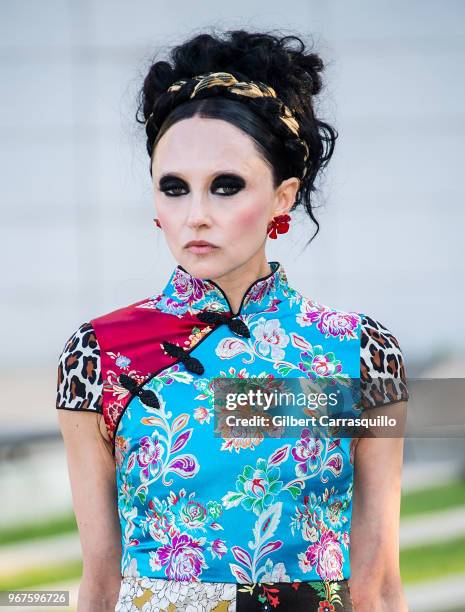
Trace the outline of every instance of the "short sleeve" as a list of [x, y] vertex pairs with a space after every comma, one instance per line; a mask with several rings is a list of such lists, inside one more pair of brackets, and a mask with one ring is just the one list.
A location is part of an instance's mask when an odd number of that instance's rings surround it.
[[407, 401], [409, 397], [403, 355], [398, 340], [382, 323], [362, 313], [361, 336], [361, 361], [360, 380], [361, 402], [363, 408], [371, 408], [401, 401]]
[[92, 324], [87, 322], [80, 325], [66, 342], [59, 359], [58, 367], [56, 408], [61, 409], [95, 411], [103, 414], [103, 388], [101, 370], [100, 348]]

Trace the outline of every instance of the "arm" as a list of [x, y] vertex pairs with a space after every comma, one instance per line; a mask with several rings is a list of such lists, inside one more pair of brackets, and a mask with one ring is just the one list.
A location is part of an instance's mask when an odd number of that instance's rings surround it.
[[407, 608], [401, 582], [399, 566], [399, 537], [401, 477], [403, 458], [403, 441], [407, 402], [409, 396], [403, 356], [398, 340], [387, 327], [365, 313], [362, 317], [361, 340], [361, 367], [360, 374], [362, 407], [366, 410], [362, 416], [374, 417], [384, 415], [396, 418], [397, 426], [393, 428], [368, 430], [357, 441], [354, 453], [354, 492], [352, 513], [350, 554], [351, 562], [351, 577], [349, 582], [356, 612], [373, 611], [404, 612]]
[[[399, 565], [399, 536], [401, 481], [403, 454], [403, 436], [397, 437], [361, 437], [356, 444], [354, 464], [354, 485], [353, 506], [350, 541], [351, 576], [349, 580], [351, 594], [356, 612], [406, 612], [408, 609], [402, 587]], [[380, 414], [388, 414], [403, 423], [405, 419], [406, 409], [406, 401], [401, 401], [389, 406], [389, 411], [385, 407], [370, 409], [369, 416]]]
[[78, 612], [105, 612], [114, 609], [120, 585], [121, 538], [118, 511], [115, 463], [112, 453], [112, 445], [103, 416], [103, 383], [101, 373], [100, 350], [98, 340], [91, 324], [85, 321], [67, 341], [59, 358], [56, 403], [61, 431], [65, 444], [74, 510], [78, 525], [83, 557], [83, 574], [78, 597]]
[[105, 434], [102, 414], [90, 411], [59, 410], [59, 423], [65, 444], [74, 510], [77, 521], [83, 556], [83, 573], [78, 596], [78, 612], [113, 612], [117, 601], [120, 584], [121, 539], [118, 512], [115, 473], [115, 465], [111, 450], [111, 444]]

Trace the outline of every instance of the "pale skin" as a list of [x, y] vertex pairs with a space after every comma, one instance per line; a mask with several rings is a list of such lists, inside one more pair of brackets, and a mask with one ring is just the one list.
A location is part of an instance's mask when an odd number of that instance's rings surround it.
[[82, 549], [83, 571], [78, 598], [78, 612], [114, 612], [120, 586], [120, 564], [121, 552], [119, 519], [117, 511], [117, 495], [115, 477], [115, 465], [111, 450], [111, 445], [102, 416], [94, 412], [75, 412], [71, 410], [57, 410], [60, 425], [65, 445], [74, 507]]
[[[156, 213], [168, 246], [176, 261], [196, 277], [212, 279], [223, 289], [235, 313], [238, 309], [243, 295], [253, 281], [271, 272], [265, 253], [268, 223], [275, 216], [288, 213], [293, 205], [299, 185], [299, 178], [291, 177], [274, 188], [270, 166], [255, 147], [252, 139], [239, 129], [223, 120], [196, 117], [176, 122], [162, 137], [153, 153], [152, 168]], [[83, 574], [79, 591], [78, 612], [113, 612], [120, 587], [121, 536], [117, 508], [115, 469], [112, 445], [101, 414], [59, 410], [59, 422], [66, 448], [70, 480], [83, 555]], [[355, 449], [355, 473], [350, 552], [351, 560], [350, 589], [356, 612], [403, 612], [407, 610], [399, 572], [399, 513], [403, 442], [401, 438], [360, 438]], [[194, 254], [183, 247], [189, 240], [205, 240], [219, 246], [212, 253]], [[235, 179], [238, 188], [224, 187], [225, 174]], [[391, 407], [400, 416], [405, 410], [405, 403], [399, 402]]]
[[396, 419], [398, 425], [396, 429], [397, 437], [362, 437], [358, 439], [354, 454], [354, 483], [353, 506], [350, 539], [350, 553], [351, 575], [349, 582], [352, 598], [356, 612], [407, 612], [408, 608], [402, 585], [399, 566], [399, 529], [404, 430], [407, 402], [398, 402], [387, 407], [370, 409], [368, 417], [385, 414]]

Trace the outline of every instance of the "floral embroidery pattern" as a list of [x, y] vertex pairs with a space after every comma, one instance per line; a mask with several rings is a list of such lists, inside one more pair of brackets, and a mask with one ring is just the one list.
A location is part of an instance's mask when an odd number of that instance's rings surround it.
[[321, 577], [334, 580], [343, 579], [342, 573], [343, 557], [340, 545], [336, 535], [332, 530], [327, 530], [322, 532], [320, 537], [317, 541], [310, 545], [304, 553], [299, 553], [299, 564], [304, 572], [310, 572], [316, 565], [316, 570]]
[[160, 463], [164, 453], [164, 449], [159, 440], [156, 433], [153, 438], [149, 436], [143, 436], [140, 441], [140, 446], [137, 453], [136, 458], [138, 465], [143, 468], [140, 472], [141, 479], [147, 481], [150, 476], [156, 474]]
[[110, 356], [114, 356], [115, 360], [115, 364], [121, 369], [124, 370], [128, 368], [132, 360], [128, 357], [120, 354], [115, 355], [115, 354], [110, 352], [108, 353]]
[[[243, 507], [247, 510], [251, 510], [258, 514], [272, 503], [274, 495], [279, 493], [283, 484], [279, 479], [279, 469], [275, 468], [269, 468], [265, 459], [257, 459], [257, 464], [255, 469], [251, 466], [246, 466], [242, 474], [240, 474], [237, 480], [237, 488], [240, 494], [240, 500]], [[239, 499], [238, 495], [235, 499]]]
[[145, 502], [150, 485], [160, 478], [165, 486], [170, 486], [173, 481], [165, 478], [171, 473], [186, 478], [191, 478], [195, 476], [200, 468], [197, 458], [190, 453], [178, 454], [187, 444], [193, 433], [193, 428], [185, 429], [190, 417], [186, 414], [181, 414], [170, 423], [168, 418], [170, 414], [160, 410], [146, 407], [147, 412], [154, 415], [144, 417], [140, 420], [141, 424], [156, 428], [151, 436], [145, 435], [140, 439], [138, 449], [129, 454], [125, 468], [127, 474], [131, 473], [135, 468], [140, 467], [137, 471], [140, 484], [135, 491], [135, 495], [139, 498], [141, 502]]
[[296, 507], [296, 511], [291, 522], [291, 531], [293, 535], [300, 530], [303, 539], [311, 543], [306, 550], [298, 555], [300, 568], [305, 572], [310, 572], [315, 567], [317, 573], [322, 579], [335, 580], [342, 580], [342, 570], [344, 559], [343, 551], [341, 545], [347, 550], [349, 546], [349, 537], [347, 531], [343, 537], [337, 532], [336, 527], [347, 521], [347, 517], [342, 513], [348, 508], [352, 495], [352, 489], [348, 490], [350, 494], [341, 500], [336, 494], [336, 490], [334, 486], [330, 490], [326, 488], [322, 496], [316, 496], [313, 492], [304, 497], [303, 504]]
[[324, 439], [311, 437], [310, 430], [304, 428], [301, 433], [301, 438], [297, 441], [292, 449], [291, 454], [296, 463], [295, 467], [295, 471], [297, 478], [287, 483], [283, 488], [289, 491], [295, 500], [305, 487], [305, 481], [319, 475], [322, 482], [326, 483], [330, 478], [324, 474], [328, 471], [335, 477], [339, 476], [343, 470], [344, 464], [343, 456], [337, 450], [341, 442], [339, 439]]
[[268, 604], [268, 609], [289, 610], [295, 610], [299, 612], [335, 612], [337, 606], [346, 611], [352, 611], [353, 607], [349, 589], [346, 581], [333, 582], [321, 580], [322, 581], [312, 581], [262, 582], [248, 585], [238, 586], [237, 595], [238, 610], [240, 610], [243, 604], [246, 610], [248, 603], [247, 599], [255, 600], [263, 604]]
[[162, 544], [158, 548], [149, 550], [150, 560], [150, 567], [155, 570], [163, 568], [167, 578], [183, 582], [187, 581], [198, 580], [204, 568], [208, 568], [205, 555], [208, 550], [213, 558], [222, 558], [226, 553], [228, 549], [224, 540], [218, 537], [207, 540], [207, 536], [201, 535], [211, 531], [215, 532], [223, 528], [217, 519], [222, 515], [222, 505], [213, 500], [205, 504], [195, 499], [195, 492], [190, 493], [188, 497], [183, 487], [176, 495], [172, 490], [166, 499], [153, 498], [149, 501], [145, 519], [141, 520], [141, 528], [144, 533], [148, 532], [153, 540]]
[[253, 331], [253, 334], [258, 342], [258, 347], [257, 349], [260, 355], [266, 356], [270, 354], [271, 358], [275, 361], [283, 358], [285, 353], [284, 348], [289, 342], [289, 338], [284, 332], [278, 319], [266, 320], [261, 317]]
[[305, 433], [292, 450], [292, 456], [298, 463], [296, 467], [296, 473], [300, 476], [304, 476], [315, 471], [318, 466], [318, 461], [323, 449], [323, 443], [320, 438], [313, 438], [306, 435], [309, 430], [305, 430]]
[[[133, 561], [140, 560], [143, 574], [184, 585], [208, 582], [210, 575], [231, 581], [273, 607], [285, 606], [289, 597], [313, 583], [342, 582], [348, 569], [349, 524], [351, 492], [350, 440], [315, 437], [315, 432], [303, 428], [298, 438], [265, 437], [258, 427], [256, 435], [232, 436], [224, 424], [218, 431], [214, 386], [216, 378], [271, 382], [278, 377], [297, 377], [310, 388], [325, 380], [348, 381], [350, 364], [359, 364], [358, 344], [340, 341], [356, 338], [357, 318], [308, 305], [301, 295], [282, 283], [284, 276], [273, 275], [256, 285], [243, 301], [240, 317], [250, 330], [250, 338], [238, 337], [223, 324], [216, 329], [191, 326], [189, 337], [183, 344], [206, 366], [202, 376], [190, 374], [181, 362], [164, 369], [143, 385], [157, 393], [160, 409], [142, 405], [136, 396], [131, 404], [131, 415], [124, 417], [115, 446], [120, 467], [120, 510], [124, 519], [126, 548], [122, 574], [127, 577]], [[195, 314], [197, 308], [230, 309], [221, 291], [207, 281], [195, 282], [178, 269], [163, 299], [144, 307], [167, 308], [184, 300], [185, 312]], [[338, 589], [326, 586], [321, 592], [312, 589], [320, 610], [338, 606]], [[219, 464], [220, 455], [228, 458], [227, 470]], [[120, 365], [129, 368], [131, 364], [120, 355]], [[173, 484], [181, 479], [183, 487], [173, 490]], [[169, 496], [161, 493], [170, 488]]]
[[283, 482], [280, 479], [280, 471], [277, 466], [286, 460], [289, 452], [289, 445], [280, 448], [267, 460], [259, 458], [254, 469], [250, 464], [245, 466], [242, 474], [238, 476], [236, 483], [237, 492], [228, 492], [222, 499], [224, 506], [228, 509], [236, 506], [240, 504], [247, 510], [251, 510], [256, 514], [260, 514], [267, 507], [271, 504], [275, 496], [279, 494], [283, 486]]
[[[117, 604], [114, 612], [136, 612], [140, 609], [144, 612], [211, 612], [220, 609], [224, 612], [236, 612], [235, 596], [236, 592], [236, 585], [232, 583], [202, 582], [183, 582], [144, 577], [126, 576], [122, 581]], [[220, 608], [223, 603], [226, 607]]]
[[203, 556], [202, 540], [194, 540], [191, 536], [184, 534], [175, 534], [169, 543], [162, 546], [155, 553], [151, 553], [152, 557], [151, 564], [154, 569], [158, 569], [164, 565], [166, 576], [170, 579], [183, 582], [198, 578], [203, 568], [208, 567]]
[[253, 315], [249, 315], [246, 319], [252, 337], [248, 340], [231, 337], [226, 338], [219, 343], [215, 352], [222, 359], [230, 359], [235, 357], [242, 353], [246, 353], [250, 359], [243, 358], [243, 363], [251, 363], [258, 357], [264, 360], [273, 362], [283, 359], [285, 354], [284, 348], [289, 344], [289, 337], [281, 326], [279, 319], [273, 319], [267, 320], [262, 316], [256, 321], [252, 321]]
[[[264, 439], [263, 432], [258, 427], [244, 428], [244, 437], [238, 435], [238, 428], [229, 426], [224, 419], [217, 424], [218, 428], [218, 432], [224, 438], [220, 449], [230, 451], [234, 450], [238, 453], [245, 448], [252, 449], [259, 445]], [[206, 400], [207, 406], [203, 405], [196, 407], [193, 413], [195, 420], [202, 424], [209, 424], [213, 417], [214, 401], [214, 379], [202, 378], [193, 383], [194, 387], [202, 391], [193, 399], [202, 401]], [[251, 374], [244, 368], [237, 372], [235, 368], [231, 366], [227, 372], [220, 370], [219, 375], [215, 378], [251, 380], [271, 380], [275, 377], [264, 371], [257, 375]], [[219, 409], [219, 401], [217, 398], [216, 403], [216, 408]]]
[[300, 350], [299, 359], [297, 363], [287, 362], [281, 360], [274, 364], [280, 376], [286, 376], [292, 371], [296, 371], [298, 376], [306, 376], [312, 381], [327, 381], [334, 384], [347, 381], [348, 377], [343, 371], [341, 362], [332, 351], [325, 351], [321, 345], [312, 345], [307, 339], [294, 332], [290, 334], [291, 345]]
[[[269, 608], [296, 612], [352, 610], [346, 577], [350, 569], [348, 552], [355, 440], [317, 438], [302, 430], [297, 438], [264, 438], [259, 429], [251, 436], [245, 427], [243, 437], [231, 436], [227, 428], [216, 430], [213, 378], [264, 379], [264, 385], [279, 377], [298, 377], [302, 390], [313, 392], [321, 383], [334, 381], [349, 385], [349, 378], [361, 372], [365, 378], [382, 371], [389, 386], [404, 377], [398, 344], [382, 325], [364, 315], [336, 310], [307, 299], [289, 286], [283, 268], [270, 261], [274, 273], [252, 284], [244, 295], [238, 315], [252, 332], [248, 341], [225, 326], [199, 326], [191, 316], [203, 310], [231, 312], [226, 296], [215, 283], [193, 278], [182, 268], [177, 269], [161, 294], [94, 322], [96, 327], [85, 326], [79, 342], [75, 338], [61, 364], [59, 406], [102, 410], [114, 444], [123, 550], [121, 566], [123, 577], [117, 611], [222, 612], [235, 612], [237, 607], [267, 603]], [[179, 346], [193, 351], [205, 367], [205, 376], [194, 376], [179, 362], [160, 371], [157, 356], [166, 330]], [[138, 385], [157, 393], [161, 410], [150, 410], [117, 382], [121, 372], [130, 375]], [[370, 405], [385, 398], [384, 388], [370, 390]], [[99, 354], [103, 357], [99, 390], [94, 379], [99, 373]], [[399, 396], [393, 386], [388, 396], [398, 402]], [[98, 352], [97, 340], [110, 350]], [[382, 357], [373, 369], [374, 352]], [[364, 337], [364, 325], [373, 329]], [[361, 353], [359, 341], [367, 341]], [[234, 582], [207, 582], [211, 579]]]
[[282, 510], [282, 502], [277, 502], [264, 512], [260, 514], [253, 529], [254, 541], [249, 542], [248, 546], [253, 551], [253, 555], [243, 548], [239, 546], [232, 546], [231, 549], [235, 559], [240, 565], [230, 563], [231, 572], [238, 582], [253, 583], [258, 582], [258, 577], [267, 571], [264, 563], [261, 567], [259, 562], [270, 554], [279, 549], [283, 543], [281, 540], [269, 541], [273, 536], [279, 524]]
[[340, 609], [347, 611], [353, 610], [350, 594], [347, 582], [316, 581], [308, 582], [263, 582], [250, 585], [237, 585], [233, 583], [191, 582], [182, 582], [128, 575], [123, 578], [115, 612], [135, 612], [139, 610], [146, 612], [235, 612], [248, 604], [247, 598], [263, 604], [268, 603], [272, 609], [284, 610], [294, 610], [298, 612], [336, 612]]
[[340, 341], [346, 340], [356, 339], [357, 335], [356, 330], [360, 323], [360, 316], [354, 312], [344, 312], [332, 309], [308, 299], [303, 299], [301, 304], [300, 313], [296, 319], [297, 323], [303, 327], [315, 324], [318, 330], [323, 334], [325, 338], [332, 337], [338, 337]]
[[[229, 311], [229, 305], [223, 293], [214, 282], [208, 279], [195, 278], [178, 264], [161, 294], [154, 296], [137, 306], [138, 308], [155, 309], [180, 317], [185, 313], [194, 314], [205, 309], [212, 311], [225, 312]], [[296, 291], [288, 285], [287, 275], [279, 262], [270, 262], [273, 273], [253, 284], [244, 299], [242, 310], [247, 311], [252, 311], [257, 307], [263, 312], [272, 312], [278, 310], [278, 304], [283, 300], [279, 296], [281, 292], [284, 297], [294, 300], [298, 299]]]

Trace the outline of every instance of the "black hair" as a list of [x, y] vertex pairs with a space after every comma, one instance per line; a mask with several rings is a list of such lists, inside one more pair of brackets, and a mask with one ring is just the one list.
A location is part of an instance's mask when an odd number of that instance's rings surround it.
[[[168, 62], [163, 60], [152, 63], [139, 94], [136, 122], [146, 124], [147, 150], [151, 161], [156, 144], [166, 130], [179, 120], [195, 116], [225, 120], [247, 133], [271, 167], [275, 189], [285, 179], [295, 176], [299, 178], [306, 170], [291, 210], [302, 205], [317, 227], [308, 245], [319, 231], [319, 224], [313, 213], [314, 204], [312, 195], [315, 190], [315, 180], [320, 170], [327, 165], [333, 153], [338, 133], [332, 126], [316, 117], [314, 110], [314, 97], [323, 89], [320, 73], [325, 69], [320, 55], [306, 49], [305, 43], [296, 35], [279, 36], [262, 32], [250, 32], [240, 29], [226, 31], [219, 34], [201, 33], [171, 49]], [[229, 72], [239, 80], [260, 81], [274, 88], [279, 98], [239, 96], [219, 85], [203, 89], [191, 100], [190, 94], [197, 81], [189, 81], [193, 76], [212, 71]], [[299, 124], [300, 138], [296, 137], [279, 117], [282, 102], [291, 109]], [[179, 79], [188, 81], [182, 88], [168, 93], [167, 88]], [[304, 161], [304, 140], [309, 150], [308, 159]]]

